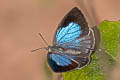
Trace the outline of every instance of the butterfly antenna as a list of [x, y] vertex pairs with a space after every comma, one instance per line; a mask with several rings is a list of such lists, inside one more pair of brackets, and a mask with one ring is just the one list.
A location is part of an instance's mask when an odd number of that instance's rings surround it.
[[42, 48], [38, 48], [31, 51], [32, 52], [34, 52], [41, 49], [47, 49], [44, 47]]
[[43, 40], [46, 44], [48, 47], [48, 44], [41, 34], [40, 32], [39, 35]]
[[[41, 49], [48, 49], [45, 47], [41, 47], [43, 48], [38, 48], [31, 51], [32, 52], [34, 52]], [[43, 40], [48, 47], [48, 44], [41, 34], [40, 32], [39, 35]]]

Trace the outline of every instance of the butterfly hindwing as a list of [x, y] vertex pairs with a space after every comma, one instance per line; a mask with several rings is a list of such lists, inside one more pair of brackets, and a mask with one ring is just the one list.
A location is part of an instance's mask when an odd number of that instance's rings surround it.
[[48, 60], [48, 63], [51, 67], [53, 70], [53, 71], [58, 72], [64, 72], [72, 70], [78, 67], [79, 67], [79, 64], [75, 62], [77, 61], [71, 60], [74, 59], [70, 56], [63, 55], [56, 53], [48, 53], [48, 58], [47, 56]]
[[48, 63], [51, 67], [53, 70], [53, 71], [58, 72], [64, 72], [76, 69], [78, 69], [87, 65], [90, 61], [89, 57], [82, 57], [68, 54], [68, 53], [61, 54], [57, 53], [48, 53], [48, 58], [47, 56], [48, 60]]
[[90, 61], [90, 57], [87, 57], [77, 56], [73, 59], [75, 60], [79, 63], [79, 67], [76, 69], [79, 69], [88, 65]]

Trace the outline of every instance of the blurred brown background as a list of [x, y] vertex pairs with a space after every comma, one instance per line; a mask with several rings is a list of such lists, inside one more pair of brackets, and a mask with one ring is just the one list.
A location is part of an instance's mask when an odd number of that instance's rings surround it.
[[[116, 20], [120, 20], [120, 0], [0, 0], [0, 80], [46, 80], [48, 79], [44, 66], [46, 59], [47, 51], [43, 50], [37, 51], [33, 53], [29, 52], [33, 49], [46, 46], [44, 42], [42, 40], [38, 35], [39, 31], [51, 46], [54, 33], [57, 27], [57, 26], [64, 15], [72, 8], [76, 6], [77, 6], [83, 10], [84, 14], [88, 20], [90, 25], [93, 26], [100, 23], [103, 20], [112, 20], [112, 21]], [[116, 76], [111, 79], [116, 80], [120, 80], [120, 79], [117, 78], [120, 76]], [[57, 74], [53, 75], [54, 76]]]

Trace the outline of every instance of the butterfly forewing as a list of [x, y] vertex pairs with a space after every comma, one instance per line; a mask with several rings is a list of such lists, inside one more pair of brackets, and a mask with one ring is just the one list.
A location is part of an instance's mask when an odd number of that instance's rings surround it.
[[[84, 17], [81, 11], [76, 7], [74, 8], [67, 13], [58, 26], [58, 27], [55, 34], [53, 42], [53, 45], [56, 41], [56, 39], [57, 33], [61, 31], [62, 30], [63, 32], [64, 28], [67, 28], [64, 30], [67, 30], [68, 27], [69, 29], [68, 25], [72, 24], [73, 22], [77, 24], [79, 26], [82, 33], [82, 35], [80, 36], [88, 34], [88, 29], [89, 31], [88, 25], [85, 18]], [[75, 24], [74, 25], [75, 27]]]
[[74, 8], [68, 12], [68, 13], [63, 19], [58, 27], [56, 31], [56, 33], [54, 37], [53, 44], [55, 46], [60, 46], [64, 48], [70, 48], [75, 49], [80, 51], [81, 53], [80, 55], [86, 56], [90, 55], [91, 51], [92, 52], [94, 46], [95, 38], [94, 40], [94, 35], [92, 29], [89, 28], [87, 23], [83, 15], [79, 9], [75, 7], [76, 8]]

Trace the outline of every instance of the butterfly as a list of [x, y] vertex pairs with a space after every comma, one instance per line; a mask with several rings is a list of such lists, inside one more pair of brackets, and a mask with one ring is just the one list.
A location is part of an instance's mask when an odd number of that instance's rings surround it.
[[56, 72], [65, 72], [77, 69], [79, 69], [88, 65], [90, 61], [90, 56], [93, 51], [94, 51], [95, 47], [95, 43], [94, 30], [93, 32], [92, 28], [88, 27], [88, 24], [81, 11], [76, 7], [75, 7], [69, 11], [64, 17], [58, 26], [58, 27], [54, 36], [53, 41], [53, 45], [46, 48], [48, 50], [47, 59], [49, 65], [55, 73]]

